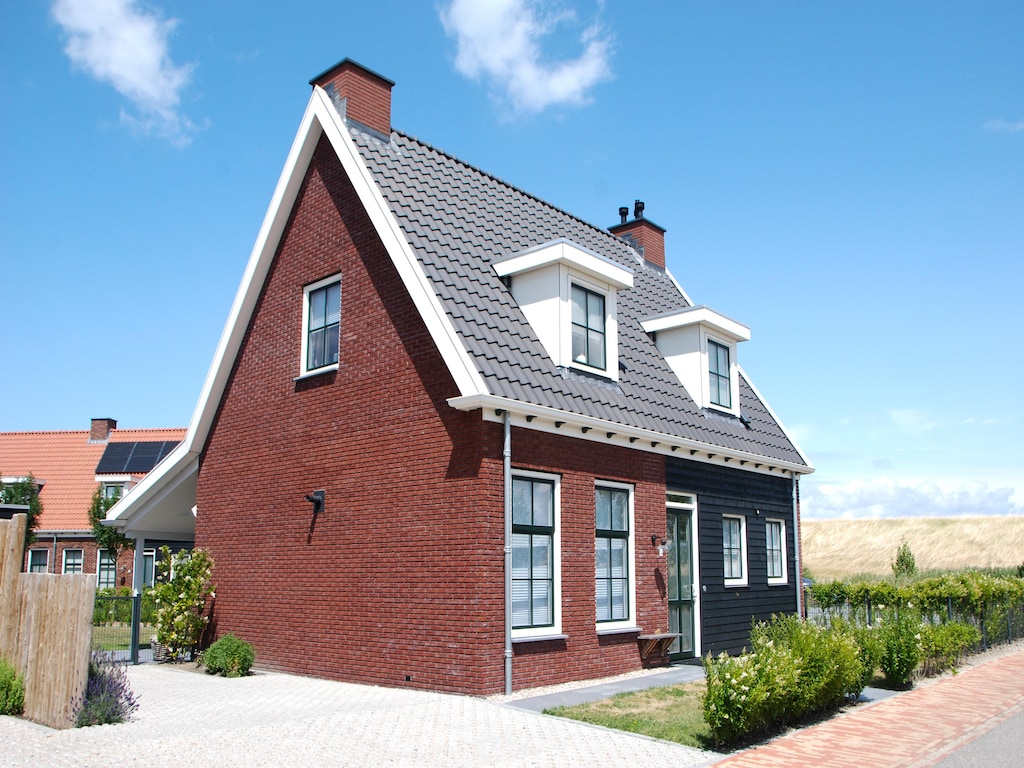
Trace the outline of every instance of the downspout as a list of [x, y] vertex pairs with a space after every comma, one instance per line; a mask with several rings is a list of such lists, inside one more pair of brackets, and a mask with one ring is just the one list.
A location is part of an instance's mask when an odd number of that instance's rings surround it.
[[56, 564], [57, 552], [57, 544], [58, 540], [55, 532], [52, 537], [52, 554], [51, 563], [48, 569], [48, 573], [54, 574], [58, 573]]
[[504, 510], [504, 652], [505, 695], [512, 695], [512, 661], [513, 657], [512, 642], [512, 485], [511, 462], [511, 416], [509, 411], [505, 410], [503, 416], [504, 435], [503, 454]]
[[794, 545], [796, 576], [796, 595], [797, 615], [803, 618], [803, 585], [801, 551], [800, 516], [799, 493], [799, 476], [795, 471], [792, 475], [793, 481], [793, 490], [792, 494], [794, 527]]

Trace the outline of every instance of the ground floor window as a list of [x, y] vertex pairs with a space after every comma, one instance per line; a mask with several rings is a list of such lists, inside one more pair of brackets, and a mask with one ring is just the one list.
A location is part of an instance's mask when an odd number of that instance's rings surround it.
[[554, 628], [556, 623], [556, 483], [554, 479], [531, 475], [514, 477], [512, 484], [512, 623], [514, 629]]
[[29, 573], [48, 573], [48, 550], [44, 549], [35, 549], [30, 551], [29, 560]]
[[155, 550], [150, 549], [143, 552], [143, 565], [142, 584], [145, 586], [153, 586], [155, 582]]
[[62, 572], [66, 574], [83, 573], [83, 550], [79, 549], [65, 549], [63, 553], [63, 565]]
[[116, 564], [113, 558], [107, 549], [100, 549], [98, 553], [97, 574], [98, 578], [97, 583], [98, 588], [105, 589], [116, 588]]
[[766, 529], [767, 576], [769, 584], [784, 584], [787, 580], [786, 545], [785, 534], [785, 523], [781, 520], [766, 520]]
[[598, 486], [595, 492], [596, 500], [595, 573], [596, 617], [597, 623], [623, 621], [630, 619], [631, 590], [630, 585], [631, 556], [630, 489], [623, 487], [608, 487]]
[[725, 586], [747, 584], [746, 567], [746, 544], [745, 517], [723, 516], [723, 557]]

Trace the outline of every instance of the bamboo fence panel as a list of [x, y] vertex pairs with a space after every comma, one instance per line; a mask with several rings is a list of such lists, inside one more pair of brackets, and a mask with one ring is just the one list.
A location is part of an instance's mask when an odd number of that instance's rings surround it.
[[[3, 561], [0, 576], [2, 628], [0, 632], [0, 653], [24, 676], [26, 692], [23, 717], [55, 728], [72, 727], [75, 710], [83, 695], [87, 684], [96, 578], [93, 574], [60, 575], [20, 573], [25, 515], [15, 515], [14, 521], [0, 521], [0, 540], [3, 544]], [[11, 547], [12, 535], [16, 543]]]

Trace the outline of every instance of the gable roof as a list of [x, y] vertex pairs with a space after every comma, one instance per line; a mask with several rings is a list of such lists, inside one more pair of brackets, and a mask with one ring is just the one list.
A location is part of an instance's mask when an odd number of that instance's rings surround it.
[[[345, 108], [315, 85], [249, 260], [183, 443], [107, 515], [112, 525], [139, 533], [158, 528], [166, 533], [169, 519], [176, 518], [183, 536], [192, 522], [166, 510], [169, 499], [179, 506], [191, 495], [193, 505], [198, 462], [267, 275], [315, 149], [322, 138], [329, 141], [461, 393], [448, 402], [455, 408], [480, 411], [484, 419], [499, 420], [501, 411], [511, 411], [515, 426], [554, 432], [568, 423], [582, 439], [598, 439], [661, 453], [671, 452], [709, 462], [732, 461], [763, 472], [806, 473], [814, 470], [745, 375], [739, 380], [743, 421], [697, 408], [639, 323], [692, 305], [670, 273], [644, 261], [628, 243], [399, 131], [384, 136], [344, 117]], [[634, 286], [619, 292], [620, 379], [617, 385], [555, 366], [491, 265], [499, 259], [554, 240], [567, 239], [633, 272]]]
[[[132, 446], [156, 441], [161, 445], [175, 446], [185, 435], [185, 428], [174, 429], [115, 429], [110, 434], [109, 441], [90, 441], [90, 430], [9, 432], [0, 432], [0, 474], [4, 477], [25, 477], [30, 474], [39, 482], [44, 483], [39, 495], [43, 510], [37, 523], [36, 531], [91, 531], [88, 512], [92, 497], [97, 488], [96, 474], [100, 474], [99, 463], [109, 449], [121, 450], [123, 446]], [[150, 462], [147, 468], [132, 470], [133, 475], [151, 470], [156, 462]]]

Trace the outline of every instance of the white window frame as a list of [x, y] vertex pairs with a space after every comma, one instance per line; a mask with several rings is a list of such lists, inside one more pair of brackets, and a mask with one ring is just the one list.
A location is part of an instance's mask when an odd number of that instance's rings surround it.
[[[49, 550], [41, 548], [29, 549], [29, 556], [28, 569], [30, 573], [49, 573]], [[33, 555], [37, 553], [41, 553], [43, 557], [43, 569], [40, 571], [33, 571]]]
[[[80, 548], [67, 548], [62, 551], [62, 565], [61, 572], [62, 574], [75, 573], [84, 573], [84, 550]], [[79, 554], [79, 569], [74, 571], [67, 571], [68, 561], [68, 553], [75, 552]]]
[[[628, 496], [627, 509], [627, 529], [626, 546], [628, 587], [627, 598], [627, 619], [610, 621], [596, 621], [596, 594], [595, 598], [595, 629], [600, 634], [637, 630], [636, 575], [635, 507], [635, 487], [631, 484], [602, 480], [597, 480], [595, 484], [595, 492], [594, 505], [596, 516], [596, 491], [600, 489], [609, 489], [626, 491]], [[595, 520], [595, 541], [596, 539], [596, 518]]]
[[[701, 335], [702, 376], [703, 398], [707, 408], [716, 410], [738, 416], [740, 414], [738, 366], [736, 361], [737, 353], [737, 346], [736, 342], [719, 335], [710, 333], [705, 330]], [[710, 380], [711, 373], [710, 356], [710, 341], [727, 349], [729, 358], [729, 380], [730, 406], [712, 402]]]
[[104, 585], [102, 581], [103, 573], [102, 567], [103, 560], [103, 556], [109, 552], [106, 548], [98, 548], [96, 555], [96, 564], [97, 588], [116, 588], [117, 584], [117, 579], [116, 562], [113, 566], [113, 576], [112, 583], [108, 586]]
[[[766, 570], [769, 574], [766, 581], [770, 585], [783, 585], [788, 584], [788, 557], [786, 524], [784, 520], [775, 518], [765, 518]], [[778, 525], [780, 530], [781, 563], [782, 569], [781, 576], [773, 577], [770, 574], [770, 559], [768, 547], [768, 530], [771, 525]]]
[[[331, 284], [338, 283], [340, 295], [341, 272], [308, 285], [303, 288], [301, 332], [300, 371], [298, 378], [317, 375], [327, 372], [338, 370], [339, 366], [338, 362], [311, 369], [307, 367], [308, 358], [309, 318], [310, 294]], [[339, 348], [340, 346], [340, 323], [341, 299], [339, 294]]]
[[[155, 584], [156, 574], [156, 549], [143, 549], [143, 565], [142, 584], [146, 587], [151, 587]], [[150, 577], [147, 581], [145, 577], [145, 562], [148, 558], [151, 562]]]
[[[553, 482], [553, 521], [552, 542], [553, 574], [552, 598], [553, 602], [553, 622], [551, 626], [512, 628], [512, 641], [535, 641], [547, 639], [561, 639], [565, 637], [562, 633], [561, 582], [561, 552], [560, 541], [561, 533], [560, 516], [561, 502], [560, 493], [561, 475], [545, 473], [526, 470], [513, 469], [513, 479], [518, 478]], [[507, 610], [511, 611], [512, 606], [508, 605]]]
[[739, 529], [741, 556], [741, 563], [742, 575], [739, 577], [724, 577], [724, 583], [726, 587], [747, 586], [749, 573], [747, 551], [747, 530], [746, 517], [742, 515], [723, 515], [722, 540], [723, 576], [725, 572], [725, 526], [727, 520], [737, 520], [740, 526]]

